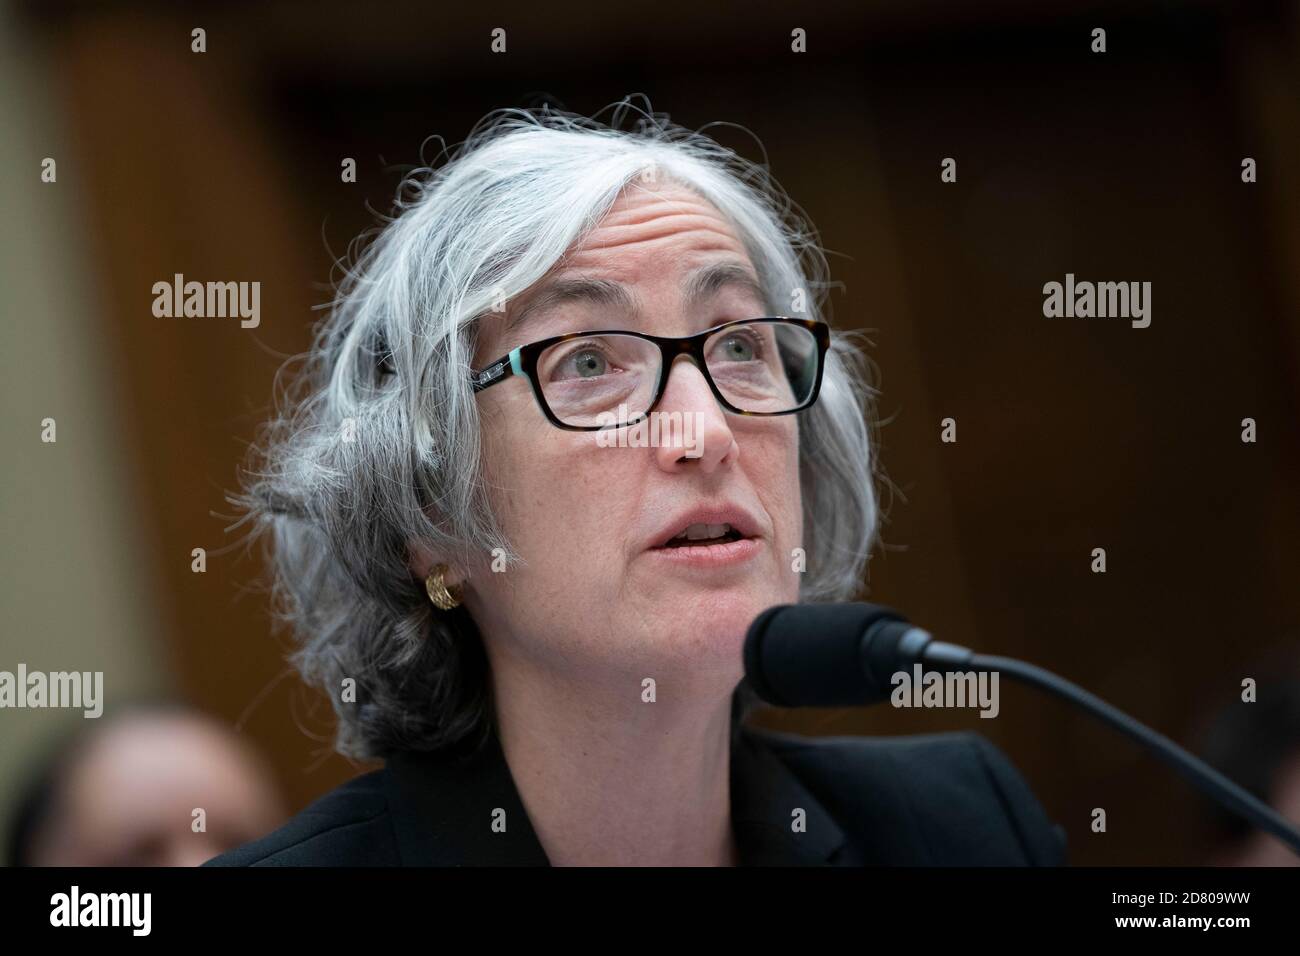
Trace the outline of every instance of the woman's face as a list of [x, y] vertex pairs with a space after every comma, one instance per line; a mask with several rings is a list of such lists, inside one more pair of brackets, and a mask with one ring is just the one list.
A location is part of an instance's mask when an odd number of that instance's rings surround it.
[[[628, 678], [630, 693], [639, 695], [641, 679], [652, 676], [665, 694], [665, 680], [729, 693], [742, 675], [740, 652], [747, 627], [765, 607], [797, 600], [800, 576], [792, 568], [792, 551], [802, 545], [797, 416], [745, 417], [723, 411], [697, 365], [679, 357], [672, 366], [658, 413], [693, 415], [697, 430], [687, 447], [617, 447], [606, 433], [564, 431], [547, 422], [524, 378], [517, 376], [479, 394], [486, 480], [503, 528], [525, 563], [494, 574], [485, 555], [483, 565], [469, 569], [464, 601], [480, 627], [495, 665], [501, 653], [577, 677]], [[594, 231], [542, 281], [507, 306], [506, 314], [484, 318], [475, 360], [476, 370], [518, 346], [561, 333], [618, 327], [677, 338], [724, 322], [767, 315], [757, 289], [733, 277], [699, 297], [687, 296], [688, 283], [705, 267], [736, 265], [758, 284], [755, 270], [737, 234], [711, 205], [687, 189], [671, 184], [653, 191], [631, 186]], [[666, 541], [693, 523], [731, 524], [750, 538], [721, 548], [662, 548]], [[555, 281], [583, 278], [619, 284], [627, 296], [543, 296]], [[537, 306], [518, 327], [505, 331], [530, 306]]]

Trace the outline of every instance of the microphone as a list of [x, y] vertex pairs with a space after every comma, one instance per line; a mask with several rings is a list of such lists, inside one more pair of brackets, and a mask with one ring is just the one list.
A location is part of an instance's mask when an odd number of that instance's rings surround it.
[[1175, 743], [1091, 693], [1042, 668], [1012, 658], [981, 655], [963, 647], [938, 641], [891, 608], [864, 603], [780, 605], [762, 612], [749, 628], [744, 647], [745, 678], [763, 701], [778, 706], [842, 707], [874, 704], [890, 697], [895, 673], [910, 673], [916, 665], [938, 674], [959, 671], [999, 673], [1063, 698], [1135, 740], [1173, 768], [1206, 795], [1276, 837], [1300, 855], [1300, 831], [1268, 805]]
[[807, 706], [834, 707], [872, 704], [890, 697], [892, 675], [925, 661], [962, 663], [970, 657], [970, 651], [934, 641], [929, 633], [910, 624], [900, 613], [886, 607], [864, 603], [781, 605], [764, 611], [751, 626], [744, 646], [745, 674], [758, 695], [768, 703], [784, 707]]

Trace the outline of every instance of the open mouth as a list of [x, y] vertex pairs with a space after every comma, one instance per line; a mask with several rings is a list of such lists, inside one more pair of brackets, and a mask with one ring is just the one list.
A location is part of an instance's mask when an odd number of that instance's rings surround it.
[[698, 547], [704, 547], [742, 540], [746, 537], [728, 524], [711, 525], [707, 524], [692, 524], [660, 547], [664, 549]]

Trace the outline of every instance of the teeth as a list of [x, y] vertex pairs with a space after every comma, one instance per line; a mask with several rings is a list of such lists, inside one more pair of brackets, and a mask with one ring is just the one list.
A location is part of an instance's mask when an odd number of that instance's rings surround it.
[[697, 523], [690, 526], [672, 540], [701, 540], [721, 537], [732, 530], [730, 524], [722, 524], [712, 525]]

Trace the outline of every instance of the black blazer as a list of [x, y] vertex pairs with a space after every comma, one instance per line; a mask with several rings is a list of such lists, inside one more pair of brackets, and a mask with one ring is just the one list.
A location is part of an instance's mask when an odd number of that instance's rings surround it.
[[[1053, 825], [1019, 773], [994, 745], [973, 731], [878, 739], [848, 736], [813, 738], [741, 726], [734, 737], [730, 769], [733, 829], [743, 865], [1064, 865], [1065, 831]], [[493, 733], [477, 751], [463, 747], [434, 753], [403, 752], [390, 757], [383, 769], [367, 773], [329, 792], [270, 835], [208, 861], [204, 866], [550, 865], [524, 810], [497, 737]], [[492, 830], [495, 809], [505, 810], [505, 833]], [[792, 827], [797, 807], [805, 810], [803, 833]]]

